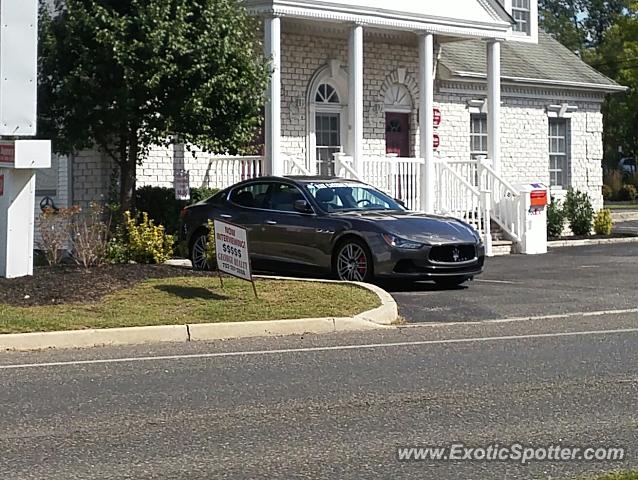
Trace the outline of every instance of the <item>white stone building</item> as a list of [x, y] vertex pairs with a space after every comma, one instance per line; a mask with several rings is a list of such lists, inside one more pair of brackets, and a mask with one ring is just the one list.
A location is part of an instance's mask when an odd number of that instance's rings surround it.
[[[192, 186], [222, 187], [247, 176], [261, 174], [335, 174], [361, 178], [405, 200], [413, 208], [462, 216], [481, 228], [486, 225], [482, 218], [489, 215], [516, 242], [522, 228], [510, 205], [518, 183], [534, 181], [546, 183], [558, 197], [570, 186], [589, 192], [597, 208], [602, 206], [602, 104], [605, 94], [625, 90], [581, 61], [577, 56], [538, 29], [538, 0], [452, 0], [445, 2], [406, 0], [245, 0], [248, 9], [263, 18], [265, 54], [272, 59], [272, 75], [267, 97], [264, 157], [221, 158], [201, 153], [194, 157], [180, 146], [154, 149], [138, 170], [138, 185], [172, 186], [174, 171], [188, 169]], [[58, 165], [59, 179], [57, 194], [60, 202], [81, 203], [106, 195], [112, 169], [105, 155], [86, 152]]]

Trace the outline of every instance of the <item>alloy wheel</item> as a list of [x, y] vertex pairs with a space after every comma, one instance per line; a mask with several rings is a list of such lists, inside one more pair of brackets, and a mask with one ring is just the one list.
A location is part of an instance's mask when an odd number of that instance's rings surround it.
[[196, 238], [193, 244], [191, 252], [191, 257], [192, 265], [194, 270], [205, 270], [208, 268], [207, 255], [207, 240], [206, 235], [201, 235]]
[[337, 257], [337, 273], [340, 280], [355, 281], [364, 281], [369, 271], [369, 261], [366, 253], [362, 247], [355, 243], [347, 243], [341, 248]]

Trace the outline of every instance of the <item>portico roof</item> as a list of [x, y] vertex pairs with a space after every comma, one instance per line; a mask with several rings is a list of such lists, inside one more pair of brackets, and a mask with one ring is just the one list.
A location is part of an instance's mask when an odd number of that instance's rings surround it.
[[456, 0], [452, 1], [384, 0], [244, 0], [245, 6], [254, 13], [271, 14], [281, 16], [340, 22], [351, 22], [367, 26], [404, 30], [424, 31], [437, 34], [467, 37], [496, 38], [506, 38], [511, 30], [511, 18], [497, 0]]

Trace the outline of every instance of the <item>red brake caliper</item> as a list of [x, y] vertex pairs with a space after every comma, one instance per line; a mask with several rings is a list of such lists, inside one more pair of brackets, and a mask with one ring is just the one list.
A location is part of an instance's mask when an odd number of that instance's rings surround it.
[[366, 260], [364, 255], [361, 255], [358, 260], [358, 269], [360, 273], [364, 273], [366, 270]]

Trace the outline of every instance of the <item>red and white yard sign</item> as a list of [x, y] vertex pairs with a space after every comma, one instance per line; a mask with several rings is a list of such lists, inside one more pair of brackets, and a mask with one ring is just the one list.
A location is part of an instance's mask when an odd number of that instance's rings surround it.
[[215, 220], [214, 225], [217, 267], [219, 271], [252, 282], [252, 278], [249, 257], [246, 230], [235, 225]]

